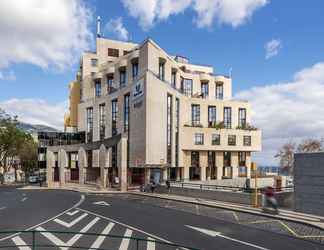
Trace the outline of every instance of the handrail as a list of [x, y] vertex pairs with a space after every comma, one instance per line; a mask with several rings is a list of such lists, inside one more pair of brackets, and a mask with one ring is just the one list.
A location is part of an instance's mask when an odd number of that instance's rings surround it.
[[198, 250], [200, 249], [185, 246], [183, 245], [167, 242], [159, 240], [150, 239], [135, 237], [127, 236], [123, 236], [111, 234], [89, 233], [82, 232], [68, 231], [44, 230], [30, 230], [26, 231], [14, 230], [8, 230], [4, 231], [0, 231], [0, 235], [3, 234], [31, 234], [32, 238], [32, 244], [27, 244], [15, 245], [17, 244], [9, 245], [0, 245], [0, 249], [16, 248], [25, 247], [31, 247], [33, 250], [46, 248], [50, 249], [54, 248], [56, 249], [59, 247], [68, 247], [72, 249], [86, 249], [93, 250], [91, 249], [102, 250], [109, 250], [105, 248], [93, 248], [81, 246], [54, 245], [37, 244], [37, 240], [36, 235], [42, 233], [65, 234], [83, 235], [90, 236], [102, 236], [110, 238], [121, 239], [128, 239], [136, 242], [136, 250], [139, 250], [139, 242], [153, 242], [156, 244], [173, 247], [190, 250]]

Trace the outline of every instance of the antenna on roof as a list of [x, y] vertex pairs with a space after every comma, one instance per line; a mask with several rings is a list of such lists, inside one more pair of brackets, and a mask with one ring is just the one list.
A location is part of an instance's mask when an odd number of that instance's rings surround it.
[[230, 67], [229, 70], [229, 78], [232, 78], [232, 67]]
[[97, 18], [97, 37], [100, 38], [101, 36], [101, 32], [100, 30], [101, 26], [100, 28], [101, 24], [101, 19], [99, 15]]

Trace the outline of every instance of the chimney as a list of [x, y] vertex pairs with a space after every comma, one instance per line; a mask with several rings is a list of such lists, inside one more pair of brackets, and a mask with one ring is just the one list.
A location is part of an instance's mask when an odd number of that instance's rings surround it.
[[101, 36], [100, 26], [101, 24], [101, 19], [99, 15], [97, 18], [97, 37], [100, 38]]

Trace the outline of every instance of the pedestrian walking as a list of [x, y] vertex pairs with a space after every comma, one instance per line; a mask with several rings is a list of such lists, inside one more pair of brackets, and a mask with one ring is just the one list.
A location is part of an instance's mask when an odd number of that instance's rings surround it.
[[168, 193], [170, 193], [170, 187], [171, 189], [170, 182], [168, 179], [166, 182], [166, 185]]
[[269, 187], [266, 188], [265, 192], [266, 206], [268, 206], [272, 207], [275, 211], [277, 214], [278, 212], [278, 205], [277, 201], [275, 197], [275, 193], [274, 188], [269, 186]]

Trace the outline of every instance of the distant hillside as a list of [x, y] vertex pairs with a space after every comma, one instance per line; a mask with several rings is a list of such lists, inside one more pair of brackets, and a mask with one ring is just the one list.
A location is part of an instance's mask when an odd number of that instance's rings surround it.
[[41, 132], [45, 131], [52, 132], [56, 132], [60, 131], [56, 129], [55, 128], [44, 125], [34, 124], [24, 123], [20, 122], [17, 126], [21, 129], [28, 133], [33, 134], [37, 134], [37, 132]]

